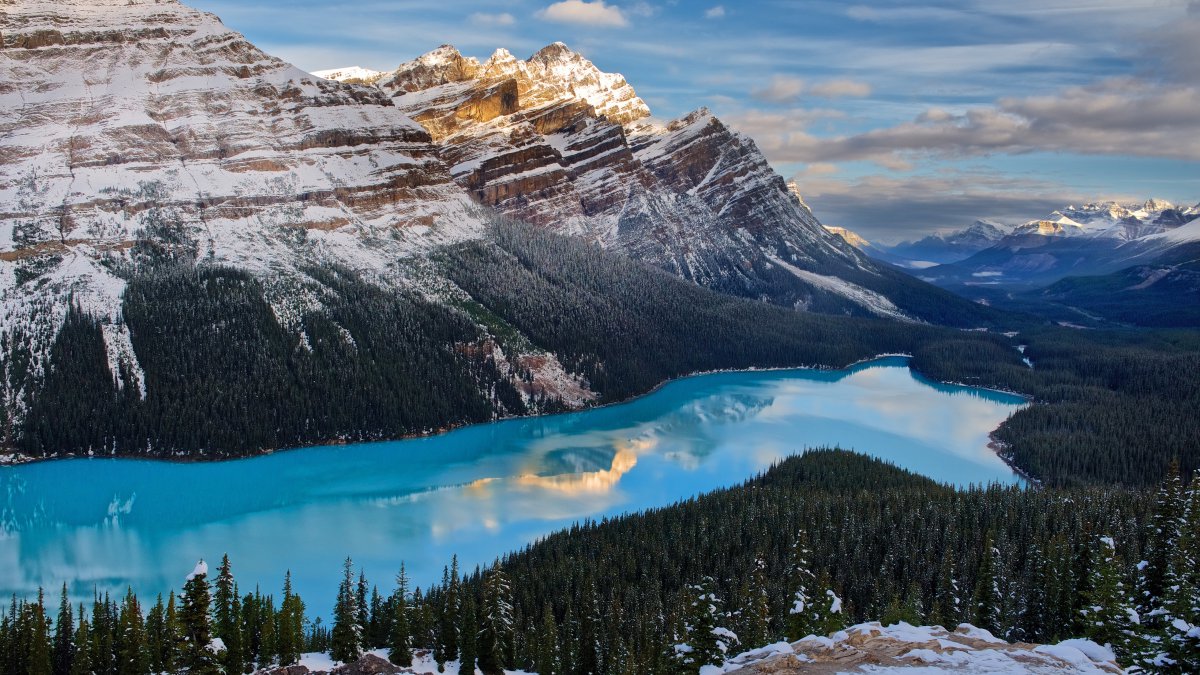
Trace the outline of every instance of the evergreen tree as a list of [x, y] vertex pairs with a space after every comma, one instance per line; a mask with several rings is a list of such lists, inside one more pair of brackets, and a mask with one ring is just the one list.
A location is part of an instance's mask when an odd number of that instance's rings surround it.
[[27, 628], [27, 655], [25, 661], [28, 675], [52, 675], [53, 668], [51, 638], [49, 631], [49, 621], [45, 611], [43, 591], [39, 589], [36, 603], [26, 606], [27, 617], [25, 621]]
[[979, 568], [976, 577], [976, 582], [973, 597], [973, 620], [976, 626], [996, 633], [1000, 632], [1000, 623], [1003, 601], [999, 585], [999, 551], [995, 545], [995, 533], [989, 531], [985, 539]]
[[947, 549], [943, 554], [936, 582], [936, 589], [932, 609], [931, 620], [934, 624], [941, 625], [949, 630], [954, 630], [961, 621], [962, 617], [962, 605], [959, 582], [952, 551]]
[[451, 567], [443, 569], [443, 596], [440, 608], [438, 627], [438, 641], [435, 650], [435, 657], [439, 665], [439, 672], [445, 662], [455, 660], [458, 656], [458, 633], [460, 604], [459, 595], [459, 579], [457, 557], [453, 555]]
[[1138, 659], [1142, 654], [1138, 630], [1140, 621], [1131, 596], [1126, 590], [1116, 557], [1115, 542], [1109, 537], [1098, 537], [1094, 546], [1089, 583], [1084, 595], [1085, 599], [1083, 613], [1086, 636], [1100, 644], [1109, 646], [1117, 656], [1120, 662], [1127, 665]]
[[460, 666], [457, 675], [475, 675], [476, 669], [476, 644], [478, 629], [474, 596], [468, 593], [463, 596], [462, 603], [459, 652]]
[[759, 555], [755, 560], [753, 570], [743, 596], [745, 600], [743, 627], [739, 634], [744, 644], [753, 647], [763, 646], [769, 642], [769, 625], [771, 617], [771, 612], [766, 574], [766, 562]]
[[334, 660], [346, 663], [356, 661], [362, 654], [362, 636], [357, 603], [357, 595], [354, 583], [352, 560], [348, 557], [344, 563], [343, 578], [340, 585], [334, 610], [334, 622], [331, 632], [331, 655]]
[[82, 602], [79, 606], [79, 614], [80, 618], [78, 626], [75, 630], [73, 641], [76, 647], [70, 675], [93, 675], [90, 645], [91, 641], [90, 625], [84, 613]]
[[1161, 670], [1165, 672], [1184, 673], [1200, 673], [1200, 471], [1191, 479], [1185, 502], [1178, 543], [1172, 555], [1166, 580], [1163, 608], [1164, 616], [1153, 636], [1155, 643], [1150, 659], [1142, 664], [1147, 671]]
[[392, 601], [393, 617], [391, 624], [391, 633], [389, 637], [389, 660], [394, 664], [404, 667], [410, 667], [412, 663], [412, 647], [408, 600], [408, 587], [409, 583], [403, 562], [396, 579], [397, 587]]
[[181, 605], [178, 615], [179, 628], [181, 639], [179, 653], [179, 664], [191, 675], [217, 675], [221, 672], [216, 655], [212, 649], [211, 599], [210, 588], [207, 578], [208, 566], [201, 560], [186, 581], [181, 598]]
[[75, 626], [71, 604], [68, 597], [67, 587], [64, 582], [61, 590], [59, 610], [55, 624], [53, 667], [53, 675], [70, 675], [75, 650], [73, 642]]
[[713, 581], [710, 577], [704, 577], [700, 583], [689, 587], [683, 629], [680, 636], [682, 640], [673, 646], [675, 667], [678, 672], [696, 674], [704, 665], [721, 665], [725, 656], [738, 643], [737, 636], [725, 627], [725, 615], [721, 608], [721, 603], [715, 592]]
[[358, 580], [355, 593], [355, 601], [357, 612], [357, 618], [356, 620], [364, 649], [376, 646], [368, 641], [371, 635], [370, 624], [370, 608], [368, 596], [368, 583], [364, 572], [360, 569]]
[[300, 596], [294, 593], [289, 569], [285, 576], [283, 591], [283, 598], [277, 621], [276, 632], [277, 651], [279, 658], [280, 665], [290, 665], [298, 662], [304, 643], [303, 623], [304, 619], [304, 605]]
[[147, 648], [146, 634], [140, 604], [130, 587], [122, 603], [119, 623], [120, 647], [118, 658], [118, 675], [147, 675], [150, 671], [150, 660]]
[[817, 582], [818, 595], [813, 605], [814, 610], [811, 616], [812, 631], [818, 635], [827, 635], [845, 627], [847, 623], [842, 600], [833, 589], [828, 573], [823, 571]]
[[791, 545], [787, 578], [787, 585], [789, 592], [787, 627], [787, 637], [791, 640], [797, 640], [810, 634], [818, 629], [814, 614], [815, 610], [813, 593], [816, 579], [809, 565], [809, 551], [806, 533], [800, 529]]
[[1167, 475], [1157, 494], [1146, 561], [1140, 567], [1137, 596], [1137, 608], [1149, 627], [1157, 627], [1168, 622], [1164, 605], [1170, 564], [1179, 540], [1184, 504], [1178, 459], [1170, 463]]
[[538, 630], [537, 651], [534, 668], [538, 675], [562, 675], [562, 670], [560, 665], [558, 631], [552, 607], [548, 601], [542, 608], [542, 621]]
[[486, 572], [483, 585], [483, 604], [479, 619], [479, 628], [477, 646], [479, 669], [486, 675], [501, 675], [508, 662], [507, 658], [511, 648], [514, 626], [510, 581], [497, 563]]
[[146, 640], [150, 671], [156, 673], [171, 672], [173, 664], [168, 668], [169, 657], [167, 655], [168, 646], [175, 641], [168, 638], [166, 608], [160, 593], [146, 618]]
[[224, 554], [214, 585], [213, 600], [213, 622], [212, 627], [213, 635], [223, 647], [223, 652], [217, 655], [227, 674], [241, 673], [242, 658], [241, 649], [240, 602], [228, 555]]

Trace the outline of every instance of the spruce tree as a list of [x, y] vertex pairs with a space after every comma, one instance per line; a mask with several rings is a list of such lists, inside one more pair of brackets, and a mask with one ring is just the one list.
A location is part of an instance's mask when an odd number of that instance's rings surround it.
[[334, 660], [346, 663], [355, 662], [362, 654], [362, 638], [357, 601], [357, 594], [354, 581], [352, 561], [348, 556], [344, 564], [343, 575], [334, 609], [334, 622], [331, 632], [331, 655]]
[[408, 587], [409, 583], [403, 562], [396, 579], [397, 587], [392, 601], [393, 616], [391, 624], [391, 633], [389, 637], [389, 659], [393, 664], [404, 667], [410, 667], [412, 663], [412, 646], [408, 599]]
[[71, 670], [69, 675], [92, 675], [94, 671], [92, 665], [90, 645], [91, 641], [90, 625], [84, 613], [82, 602], [79, 606], [79, 614], [80, 618], [78, 626], [75, 630], [73, 640], [76, 647]]
[[43, 590], [39, 588], [36, 603], [26, 606], [27, 644], [26, 666], [28, 675], [52, 675], [53, 668], [51, 638], [49, 631], [49, 621], [45, 611], [44, 597]]
[[754, 569], [751, 574], [744, 594], [746, 605], [742, 611], [744, 616], [742, 629], [739, 634], [744, 644], [750, 647], [758, 647], [769, 643], [769, 627], [771, 614], [766, 573], [766, 563], [761, 556], [756, 556], [754, 564]]
[[130, 587], [121, 606], [119, 625], [121, 635], [117, 675], [148, 675], [150, 671], [150, 660], [147, 648], [146, 634], [140, 604]]
[[943, 554], [936, 582], [936, 587], [931, 616], [931, 621], [952, 631], [958, 626], [962, 618], [962, 605], [960, 588], [956, 569], [953, 558], [953, 552], [947, 549]]
[[989, 531], [985, 538], [973, 596], [973, 622], [977, 626], [993, 632], [1000, 632], [1000, 621], [1003, 601], [999, 586], [999, 552], [994, 543], [994, 532]]
[[146, 628], [146, 640], [150, 671], [156, 673], [170, 672], [165, 663], [165, 655], [168, 642], [166, 624], [166, 610], [162, 595], [158, 594], [156, 601], [147, 615], [145, 624]]
[[1098, 537], [1094, 545], [1089, 584], [1084, 593], [1083, 623], [1086, 636], [1100, 644], [1109, 646], [1122, 664], [1129, 665], [1142, 655], [1142, 646], [1138, 632], [1140, 620], [1130, 593], [1126, 589], [1116, 557], [1115, 542], [1109, 537]]
[[442, 602], [440, 608], [438, 627], [438, 641], [435, 650], [435, 657], [439, 665], [439, 672], [443, 663], [455, 660], [458, 656], [458, 636], [460, 601], [459, 576], [456, 554], [452, 559], [451, 567], [443, 569]]
[[808, 635], [818, 628], [814, 619], [814, 586], [816, 582], [815, 576], [809, 565], [810, 552], [808, 546], [806, 532], [799, 530], [790, 548], [787, 578], [787, 586], [789, 593], [787, 625], [787, 639], [798, 640]]
[[1150, 659], [1142, 664], [1147, 671], [1161, 670], [1179, 673], [1200, 673], [1200, 471], [1191, 478], [1181, 519], [1180, 535], [1169, 566], [1163, 608], [1165, 615], [1153, 637], [1155, 642]]
[[179, 654], [179, 665], [188, 671], [188, 675], [218, 675], [221, 671], [216, 655], [212, 649], [211, 599], [210, 588], [207, 578], [208, 566], [201, 560], [186, 581], [181, 598], [181, 605], [178, 615], [179, 629], [181, 638]]
[[467, 592], [462, 599], [461, 623], [459, 633], [459, 656], [460, 664], [457, 675], [476, 675], [476, 645], [478, 629], [474, 596]]
[[497, 563], [490, 568], [484, 577], [483, 590], [483, 605], [479, 617], [479, 628], [477, 646], [479, 669], [486, 675], [502, 675], [504, 668], [508, 665], [507, 658], [513, 638], [514, 624], [510, 582]]
[[73, 617], [72, 606], [68, 597], [67, 587], [64, 582], [61, 590], [59, 610], [55, 624], [53, 667], [53, 675], [70, 675], [75, 650], [73, 642], [75, 626]]
[[1168, 622], [1164, 606], [1171, 558], [1175, 553], [1179, 539], [1184, 507], [1184, 501], [1178, 460], [1173, 460], [1169, 466], [1167, 475], [1157, 493], [1146, 560], [1140, 566], [1137, 594], [1137, 608], [1149, 627], [1158, 627]]
[[238, 629], [238, 619], [236, 612], [237, 594], [229, 557], [224, 554], [215, 580], [212, 600], [213, 608], [213, 618], [212, 629], [213, 635], [223, 647], [224, 651], [218, 655], [227, 673], [240, 673], [240, 668], [233, 665], [240, 660], [240, 655], [236, 653], [236, 633]]
[[370, 609], [368, 591], [368, 583], [364, 573], [360, 568], [355, 594], [355, 601], [357, 612], [357, 623], [363, 649], [374, 647], [369, 641], [371, 633], [370, 628]]
[[285, 575], [283, 591], [283, 598], [278, 617], [276, 628], [276, 642], [280, 665], [291, 665], [299, 661], [300, 655], [304, 647], [303, 623], [304, 607], [302, 599], [293, 591], [290, 570]]
[[699, 583], [688, 587], [681, 641], [673, 646], [675, 667], [678, 672], [696, 674], [705, 665], [721, 665], [727, 653], [738, 644], [737, 636], [725, 626], [725, 617], [711, 577], [704, 577]]
[[553, 609], [550, 603], [546, 602], [543, 606], [541, 623], [539, 627], [537, 639], [537, 652], [535, 660], [535, 671], [540, 675], [563, 675], [560, 665], [558, 631]]

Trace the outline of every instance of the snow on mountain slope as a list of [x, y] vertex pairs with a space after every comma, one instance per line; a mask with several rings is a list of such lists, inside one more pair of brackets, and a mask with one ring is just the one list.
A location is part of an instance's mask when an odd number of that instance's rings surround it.
[[508, 216], [593, 241], [717, 290], [811, 307], [814, 292], [830, 303], [878, 315], [880, 303], [863, 301], [864, 293], [827, 295], [828, 285], [783, 272], [769, 260], [774, 256], [823, 277], [843, 278], [842, 288], [879, 282], [874, 263], [822, 227], [809, 209], [771, 168], [750, 138], [734, 132], [704, 108], [665, 125], [647, 120], [650, 111], [622, 76], [606, 73], [561, 43], [551, 44], [522, 61], [501, 48], [483, 63], [446, 45], [403, 65], [377, 82], [399, 108], [428, 129], [456, 181], [479, 201]]
[[[3, 302], [0, 333], [23, 332], [35, 354], [43, 354], [72, 302], [105, 321], [111, 369], [118, 377], [123, 364], [139, 372], [120, 313], [129, 264], [142, 253], [145, 240], [170, 241], [170, 252], [252, 271], [274, 287], [290, 286], [306, 263], [329, 261], [387, 278], [397, 259], [442, 243], [477, 236], [483, 224], [471, 199], [455, 184], [434, 151], [427, 132], [395, 108], [378, 90], [344, 85], [314, 77], [260, 51], [213, 16], [170, 0], [22, 0], [4, 5], [0, 73], [0, 298]], [[276, 313], [285, 323], [313, 299], [301, 293], [275, 293]]]
[[1013, 230], [1012, 236], [1038, 235], [1043, 236], [1084, 236], [1121, 241], [1128, 241], [1170, 230], [1184, 223], [1188, 218], [1183, 211], [1169, 202], [1152, 198], [1140, 205], [1135, 204], [1125, 205], [1114, 202], [1101, 202], [1087, 204], [1081, 207], [1069, 206], [1053, 213], [1046, 219], [1031, 221], [1018, 226]]
[[857, 233], [845, 228], [836, 226], [829, 226], [824, 226], [826, 230], [838, 236], [855, 248], [862, 248], [869, 245], [870, 242]]
[[378, 71], [360, 67], [361, 66], [351, 66], [349, 67], [318, 71], [311, 73], [313, 75], [320, 78], [342, 82], [367, 84], [372, 83], [385, 74], [385, 71]]

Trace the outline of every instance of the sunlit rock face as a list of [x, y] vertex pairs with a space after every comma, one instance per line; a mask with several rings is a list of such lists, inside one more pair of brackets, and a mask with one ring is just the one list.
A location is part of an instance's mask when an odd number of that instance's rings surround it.
[[[768, 163], [750, 139], [732, 130], [704, 108], [667, 124], [651, 120], [648, 108], [621, 75], [606, 73], [561, 43], [552, 44], [521, 61], [502, 48], [482, 62], [445, 45], [376, 79], [377, 86], [392, 97], [393, 103], [428, 130], [456, 182], [480, 202], [514, 218], [586, 238], [719, 290], [807, 307], [815, 286], [776, 261], [810, 273], [872, 275], [873, 264], [823, 227]], [[820, 293], [836, 287], [840, 300], [864, 313], [879, 313], [874, 305], [857, 301], [853, 288], [826, 285]]]

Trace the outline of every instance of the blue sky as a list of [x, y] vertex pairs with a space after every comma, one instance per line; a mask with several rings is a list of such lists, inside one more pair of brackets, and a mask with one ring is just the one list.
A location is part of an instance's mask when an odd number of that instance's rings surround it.
[[309, 70], [355, 65], [384, 70], [446, 43], [481, 59], [503, 46], [521, 58], [558, 39], [588, 56], [603, 70], [623, 73], [658, 117], [669, 119], [705, 105], [731, 125], [751, 135], [782, 175], [795, 177], [810, 204], [825, 224], [847, 226], [874, 240], [892, 241], [985, 218], [1015, 222], [1039, 217], [1062, 205], [1100, 199], [1141, 200], [1152, 196], [1190, 205], [1200, 201], [1200, 0], [962, 0], [955, 2], [906, 2], [617, 0], [371, 1], [341, 3], [312, 0], [184, 0], [217, 15], [267, 51]]

